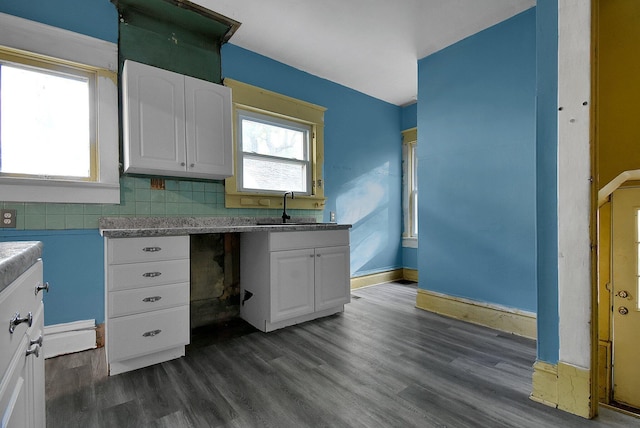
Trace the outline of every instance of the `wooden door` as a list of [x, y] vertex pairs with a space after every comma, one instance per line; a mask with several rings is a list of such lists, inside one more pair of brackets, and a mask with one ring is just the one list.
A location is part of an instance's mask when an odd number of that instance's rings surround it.
[[615, 190], [612, 201], [612, 307], [613, 353], [612, 388], [614, 401], [640, 409], [640, 343], [638, 334], [640, 327], [640, 261], [640, 187]]
[[276, 322], [294, 318], [300, 316], [314, 313], [314, 274], [315, 254], [313, 249], [296, 250], [271, 252], [271, 287], [270, 310], [270, 322]]

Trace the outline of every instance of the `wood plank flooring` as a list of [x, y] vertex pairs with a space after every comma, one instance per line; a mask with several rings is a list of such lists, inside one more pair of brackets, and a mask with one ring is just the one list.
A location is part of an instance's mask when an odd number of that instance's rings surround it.
[[226, 327], [195, 332], [185, 358], [107, 378], [103, 350], [94, 350], [46, 360], [47, 427], [276, 427], [456, 427], [640, 427], [640, 420], [602, 408], [599, 418], [589, 421], [530, 401], [532, 366], [535, 360], [535, 342], [489, 329], [442, 317], [415, 308], [416, 287], [404, 284], [390, 283], [356, 290], [344, 313], [266, 334], [257, 331], [242, 322], [229, 323]]

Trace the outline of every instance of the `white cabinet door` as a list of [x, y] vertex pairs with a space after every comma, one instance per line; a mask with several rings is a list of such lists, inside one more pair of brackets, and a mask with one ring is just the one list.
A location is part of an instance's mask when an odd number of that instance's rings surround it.
[[187, 159], [187, 171], [190, 176], [206, 178], [225, 178], [233, 175], [233, 171], [231, 115], [231, 89], [224, 86], [186, 76], [185, 81], [186, 125]]
[[231, 89], [224, 86], [128, 60], [123, 68], [123, 110], [124, 172], [170, 176], [222, 179], [233, 175]]
[[274, 323], [314, 312], [314, 274], [315, 254], [313, 249], [297, 250], [271, 252], [270, 256], [271, 270], [270, 322]]
[[30, 409], [28, 385], [27, 378], [27, 368], [25, 354], [28, 344], [27, 334], [22, 333], [20, 343], [16, 351], [7, 367], [4, 377], [0, 378], [0, 427], [24, 428], [30, 426], [30, 417], [29, 413]]
[[[28, 400], [30, 408], [32, 427], [37, 428], [45, 428], [45, 422], [46, 405], [45, 398], [45, 375], [44, 352], [40, 348], [37, 356], [36, 354], [27, 355], [27, 383], [29, 391], [29, 395]], [[44, 322], [44, 307], [41, 301], [39, 307], [34, 315], [32, 327], [28, 330], [28, 336], [31, 342], [39, 342], [43, 336]], [[40, 344], [34, 344], [29, 347], [34, 350], [37, 347], [41, 348]]]
[[123, 102], [124, 168], [125, 172], [171, 175], [185, 171], [186, 158], [185, 147], [185, 116], [184, 79], [182, 75], [131, 61], [126, 61], [123, 71]]
[[350, 302], [350, 286], [349, 279], [350, 275], [349, 266], [349, 246], [338, 247], [318, 248], [315, 251], [315, 310], [319, 311], [336, 307]]

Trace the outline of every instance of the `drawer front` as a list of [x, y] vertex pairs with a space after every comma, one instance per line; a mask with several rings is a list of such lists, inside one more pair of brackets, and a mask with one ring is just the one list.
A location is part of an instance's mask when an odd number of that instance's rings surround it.
[[14, 354], [19, 344], [29, 329], [28, 321], [14, 326], [13, 333], [9, 332], [10, 321], [17, 312], [21, 318], [28, 318], [28, 314], [31, 312], [34, 322], [39, 307], [42, 300], [42, 291], [35, 295], [35, 286], [42, 284], [42, 261], [40, 260], [25, 272], [0, 293], [0, 376], [2, 376], [6, 370], [12, 355]]
[[167, 237], [150, 237], [128, 238], [107, 238], [107, 264], [113, 264], [131, 263], [140, 262], [167, 260], [188, 258], [190, 245], [189, 236], [171, 236]]
[[189, 283], [183, 283], [179, 284], [175, 284], [111, 292], [108, 293], [108, 297], [109, 317], [116, 317], [146, 312], [189, 304]]
[[112, 265], [108, 266], [108, 290], [113, 291], [178, 283], [189, 282], [190, 276], [190, 263], [188, 259], [182, 259], [160, 262], [140, 263], [117, 265]]
[[121, 317], [108, 320], [107, 333], [107, 341], [109, 362], [120, 361], [139, 356], [148, 354], [181, 345], [189, 344], [189, 305], [180, 307]]
[[300, 249], [337, 246], [349, 246], [349, 230], [323, 230], [321, 231], [302, 231], [280, 232], [274, 232], [270, 233], [270, 243], [269, 250], [274, 251]]

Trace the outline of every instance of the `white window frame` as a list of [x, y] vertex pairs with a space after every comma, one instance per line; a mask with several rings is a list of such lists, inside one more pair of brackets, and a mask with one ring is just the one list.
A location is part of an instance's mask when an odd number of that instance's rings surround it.
[[403, 190], [403, 217], [404, 225], [403, 238], [402, 242], [404, 247], [414, 248], [418, 248], [418, 238], [417, 225], [418, 217], [417, 208], [418, 200], [417, 177], [417, 128], [412, 128], [402, 132], [403, 138], [403, 176], [402, 180]]
[[[276, 193], [280, 195], [285, 191], [292, 189], [284, 189], [280, 190], [247, 188], [244, 184], [244, 169], [243, 169], [245, 154], [247, 157], [260, 158], [276, 162], [305, 165], [305, 170], [306, 192], [300, 192], [296, 191], [296, 196], [301, 195], [310, 195], [312, 186], [311, 171], [312, 166], [310, 158], [311, 152], [311, 138], [312, 130], [310, 125], [287, 119], [279, 118], [276, 116], [238, 108], [237, 111], [237, 121], [238, 151], [237, 149], [238, 163], [237, 177], [238, 183], [238, 191], [245, 192]], [[304, 145], [304, 159], [294, 159], [265, 155], [256, 154], [245, 152], [243, 148], [242, 118], [247, 118], [255, 121], [302, 132], [306, 134]]]
[[6, 14], [0, 13], [0, 46], [67, 64], [77, 64], [94, 68], [96, 72], [95, 102], [97, 138], [97, 172], [96, 181], [54, 180], [32, 178], [0, 177], [0, 193], [2, 201], [19, 202], [85, 203], [120, 203], [118, 148], [119, 141], [118, 131], [117, 66], [118, 62], [117, 45], [87, 36]]

